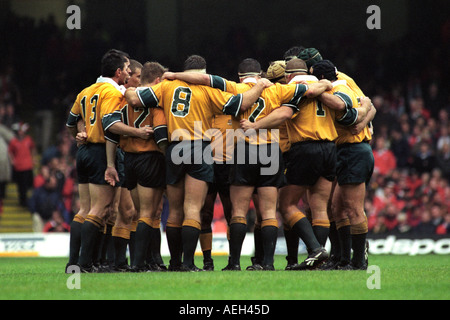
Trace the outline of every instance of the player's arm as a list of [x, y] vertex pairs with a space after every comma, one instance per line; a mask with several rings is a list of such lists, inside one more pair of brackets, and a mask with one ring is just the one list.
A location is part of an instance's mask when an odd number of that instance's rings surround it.
[[317, 82], [307, 84], [308, 88], [309, 89], [305, 92], [305, 96], [308, 98], [315, 98], [319, 96], [326, 91], [328, 91], [332, 89], [332, 85], [330, 81], [325, 79], [323, 79]]
[[165, 72], [163, 76], [163, 79], [174, 80], [179, 80], [192, 84], [211, 86], [211, 75], [197, 72]]
[[126, 99], [129, 106], [130, 107], [135, 108], [139, 107], [143, 107], [143, 104], [139, 97], [137, 93], [136, 88], [132, 87], [131, 87], [126, 90], [124, 95]]
[[246, 131], [250, 129], [258, 130], [259, 129], [273, 129], [277, 128], [287, 120], [291, 118], [295, 111], [291, 107], [285, 106], [281, 106], [281, 107], [274, 109], [271, 113], [255, 122], [251, 122], [247, 119], [240, 120], [240, 125], [243, 130]]
[[111, 141], [107, 140], [106, 141], [106, 151], [107, 163], [107, 167], [105, 171], [105, 179], [111, 186], [115, 186], [115, 182], [119, 182], [119, 179], [117, 171], [115, 167], [116, 154], [117, 148], [117, 144]]
[[359, 134], [368, 124], [371, 129], [371, 122], [374, 118], [376, 114], [376, 109], [371, 102], [369, 98], [364, 97], [362, 98], [361, 99], [361, 103], [362, 105], [367, 104], [369, 104], [369, 109], [367, 113], [364, 118], [358, 120], [360, 121], [358, 122], [352, 126], [351, 129], [352, 134]]

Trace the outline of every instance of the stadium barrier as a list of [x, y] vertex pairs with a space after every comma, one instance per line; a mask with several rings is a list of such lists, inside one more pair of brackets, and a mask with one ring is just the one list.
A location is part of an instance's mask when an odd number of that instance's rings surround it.
[[[69, 233], [5, 233], [0, 235], [0, 257], [68, 257], [69, 253]], [[450, 238], [446, 236], [413, 237], [388, 235], [380, 236], [371, 236], [369, 237], [369, 253], [375, 255], [383, 254], [404, 255], [408, 255], [412, 256], [429, 254], [450, 255]], [[213, 255], [228, 255], [228, 242], [225, 233], [214, 234], [212, 246], [212, 251]], [[254, 239], [252, 233], [247, 233], [242, 249], [242, 256], [250, 256], [254, 254]], [[277, 240], [276, 255], [287, 255], [285, 239], [281, 237]], [[162, 232], [161, 255], [169, 257], [169, 252], [165, 234]], [[300, 241], [299, 250], [299, 254], [306, 254], [306, 249], [302, 241]], [[201, 249], [198, 245], [196, 255], [201, 255]], [[328, 241], [326, 248], [329, 250], [330, 245]]]

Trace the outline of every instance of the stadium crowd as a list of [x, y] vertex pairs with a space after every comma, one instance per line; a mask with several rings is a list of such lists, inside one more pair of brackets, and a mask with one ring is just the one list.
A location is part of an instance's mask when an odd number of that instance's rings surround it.
[[[369, 234], [450, 234], [450, 99], [446, 74], [438, 68], [444, 50], [437, 45], [428, 50], [434, 54], [422, 73], [411, 67], [409, 74], [403, 74], [401, 83], [396, 78], [385, 77], [382, 88], [363, 80], [368, 79], [350, 71], [344, 70], [356, 79], [360, 87], [369, 95], [378, 112], [374, 120], [374, 138], [372, 145], [375, 161], [375, 170], [368, 188], [365, 207], [369, 223]], [[67, 231], [67, 227], [79, 207], [74, 162], [76, 150], [75, 142], [64, 127], [65, 119], [76, 94], [81, 88], [79, 84], [82, 76], [77, 70], [78, 64], [83, 63], [81, 48], [96, 39], [84, 40], [63, 36], [50, 20], [35, 26], [29, 19], [11, 16], [17, 32], [4, 41], [6, 45], [2, 50], [0, 70], [0, 146], [11, 146], [11, 142], [19, 136], [20, 131], [28, 132], [25, 122], [29, 122], [28, 136], [30, 140], [38, 141], [41, 134], [41, 123], [30, 117], [28, 112], [23, 108], [28, 100], [35, 103], [31, 110], [54, 110], [55, 136], [48, 145], [37, 144], [30, 152], [34, 177], [27, 187], [32, 189], [32, 194], [27, 203], [31, 213], [38, 213], [41, 221], [40, 231]], [[35, 55], [40, 76], [36, 84], [37, 90], [31, 92], [28, 87], [29, 83], [21, 77], [22, 70], [29, 67], [30, 59], [22, 59], [25, 53]], [[11, 183], [17, 174], [0, 176], [0, 215], [5, 192], [6, 183]], [[44, 48], [32, 45], [25, 50], [21, 47], [37, 34]], [[223, 231], [224, 217], [219, 212], [215, 217], [216, 230]], [[362, 66], [367, 58], [352, 57], [354, 65]], [[6, 156], [0, 159], [17, 171]], [[98, 50], [103, 51], [103, 47], [99, 45]], [[388, 53], [379, 52], [382, 57]], [[282, 47], [280, 54], [286, 49]]]

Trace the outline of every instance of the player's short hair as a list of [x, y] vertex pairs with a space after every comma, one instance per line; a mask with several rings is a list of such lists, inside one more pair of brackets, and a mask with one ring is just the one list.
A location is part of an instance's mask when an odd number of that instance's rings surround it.
[[115, 49], [111, 49], [105, 53], [101, 60], [101, 72], [102, 76], [107, 77], [113, 77], [117, 69], [123, 69], [125, 64], [130, 58], [128, 54], [122, 51]]
[[238, 73], [239, 77], [256, 76], [260, 76], [262, 73], [262, 71], [260, 63], [256, 60], [252, 58], [246, 58], [239, 64], [238, 69]]
[[337, 70], [334, 64], [329, 60], [323, 60], [316, 63], [312, 66], [312, 74], [318, 78], [319, 80], [322, 79], [326, 79], [330, 81], [336, 81], [337, 79]]
[[206, 73], [206, 61], [202, 56], [196, 55], [191, 55], [185, 60], [183, 69], [184, 71], [191, 70], [205, 70]]
[[283, 59], [287, 62], [292, 59], [297, 57], [305, 48], [302, 46], [293, 46], [286, 51], [283, 56]]
[[307, 65], [306, 62], [301, 59], [297, 58], [294, 58], [287, 62], [286, 67], [285, 74], [302, 73], [308, 73]]
[[145, 85], [154, 82], [156, 78], [161, 77], [168, 69], [162, 66], [160, 63], [156, 62], [146, 62], [142, 68], [141, 73], [141, 84]]
[[130, 67], [129, 65], [131, 72], [130, 76], [131, 75], [135, 73], [137, 69], [141, 69], [142, 71], [143, 65], [141, 63], [136, 60], [132, 59], [130, 59]]

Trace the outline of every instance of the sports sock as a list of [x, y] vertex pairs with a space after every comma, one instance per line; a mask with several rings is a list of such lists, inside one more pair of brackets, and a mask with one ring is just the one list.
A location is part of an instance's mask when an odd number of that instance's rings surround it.
[[338, 233], [341, 252], [340, 264], [343, 265], [350, 263], [352, 241], [350, 233], [350, 223], [348, 219], [344, 219], [336, 222], [337, 231]]
[[313, 231], [316, 237], [316, 238], [322, 247], [325, 247], [326, 242], [328, 238], [330, 224], [328, 219], [313, 219], [312, 221], [312, 225]]
[[132, 221], [131, 226], [130, 233], [130, 237], [128, 245], [129, 249], [130, 258], [131, 266], [133, 266], [134, 257], [135, 253], [135, 237], [138, 221]]
[[83, 224], [85, 219], [81, 216], [77, 214], [71, 223], [70, 228], [70, 243], [69, 260], [68, 264], [71, 265], [77, 264], [78, 262], [80, 252], [81, 242], [81, 232]]
[[298, 212], [292, 216], [288, 223], [293, 231], [300, 237], [305, 244], [309, 252], [310, 251], [315, 250], [321, 247], [320, 243], [319, 243], [314, 234], [311, 224], [303, 213]]
[[277, 239], [278, 229], [278, 223], [277, 219], [267, 219], [262, 221], [261, 226], [261, 237], [263, 249], [264, 256], [262, 262], [263, 266], [273, 266], [275, 249]]
[[245, 238], [247, 229], [246, 218], [244, 217], [232, 217], [230, 223], [230, 256], [231, 256], [230, 260], [232, 265], [240, 265], [240, 258], [242, 247], [243, 242]]
[[188, 219], [183, 222], [182, 231], [183, 255], [183, 264], [188, 267], [192, 267], [194, 264], [194, 258], [195, 252], [200, 234], [201, 226], [200, 222], [195, 220]]
[[170, 261], [170, 266], [177, 267], [181, 265], [182, 249], [182, 243], [181, 230], [182, 230], [181, 226], [178, 226], [169, 222], [166, 226], [166, 234], [168, 246], [171, 258]]
[[149, 250], [152, 231], [152, 224], [151, 219], [147, 218], [141, 218], [138, 222], [135, 237], [135, 255], [133, 265], [138, 268], [142, 268], [145, 266], [148, 249]]
[[261, 229], [261, 225], [259, 224], [255, 224], [254, 233], [254, 242], [255, 250], [254, 263], [258, 264], [262, 264], [263, 263], [264, 253], [263, 243]]
[[114, 226], [112, 230], [112, 237], [114, 245], [114, 266], [119, 267], [127, 265], [126, 250], [129, 242], [130, 234], [130, 230], [127, 228]]
[[206, 229], [202, 229], [201, 231], [199, 241], [200, 239], [200, 244], [202, 251], [203, 255], [203, 259], [204, 261], [208, 261], [212, 260], [211, 256], [212, 246], [212, 231], [211, 227]]
[[296, 263], [298, 262], [298, 254], [299, 240], [299, 236], [289, 227], [285, 226], [283, 230], [287, 248], [287, 254], [286, 258], [289, 264]]
[[330, 256], [331, 256], [335, 257], [338, 261], [340, 258], [341, 252], [338, 233], [336, 228], [336, 224], [334, 221], [330, 222], [330, 227], [329, 236], [331, 247], [330, 252]]
[[81, 247], [79, 260], [79, 264], [83, 267], [88, 268], [92, 266], [93, 260], [94, 249], [96, 245], [98, 245], [97, 241], [102, 222], [100, 218], [92, 215], [88, 215], [85, 220], [82, 226], [81, 231]]
[[350, 228], [351, 237], [353, 253], [352, 262], [356, 267], [362, 267], [365, 263], [366, 238], [368, 230], [367, 222], [366, 221], [356, 225], [352, 225]]
[[101, 247], [100, 262], [102, 264], [106, 264], [108, 260], [107, 258], [108, 256], [108, 252], [110, 245], [110, 244], [112, 237], [112, 231], [113, 225], [108, 223], [106, 223], [104, 229], [103, 233], [104, 233]]

